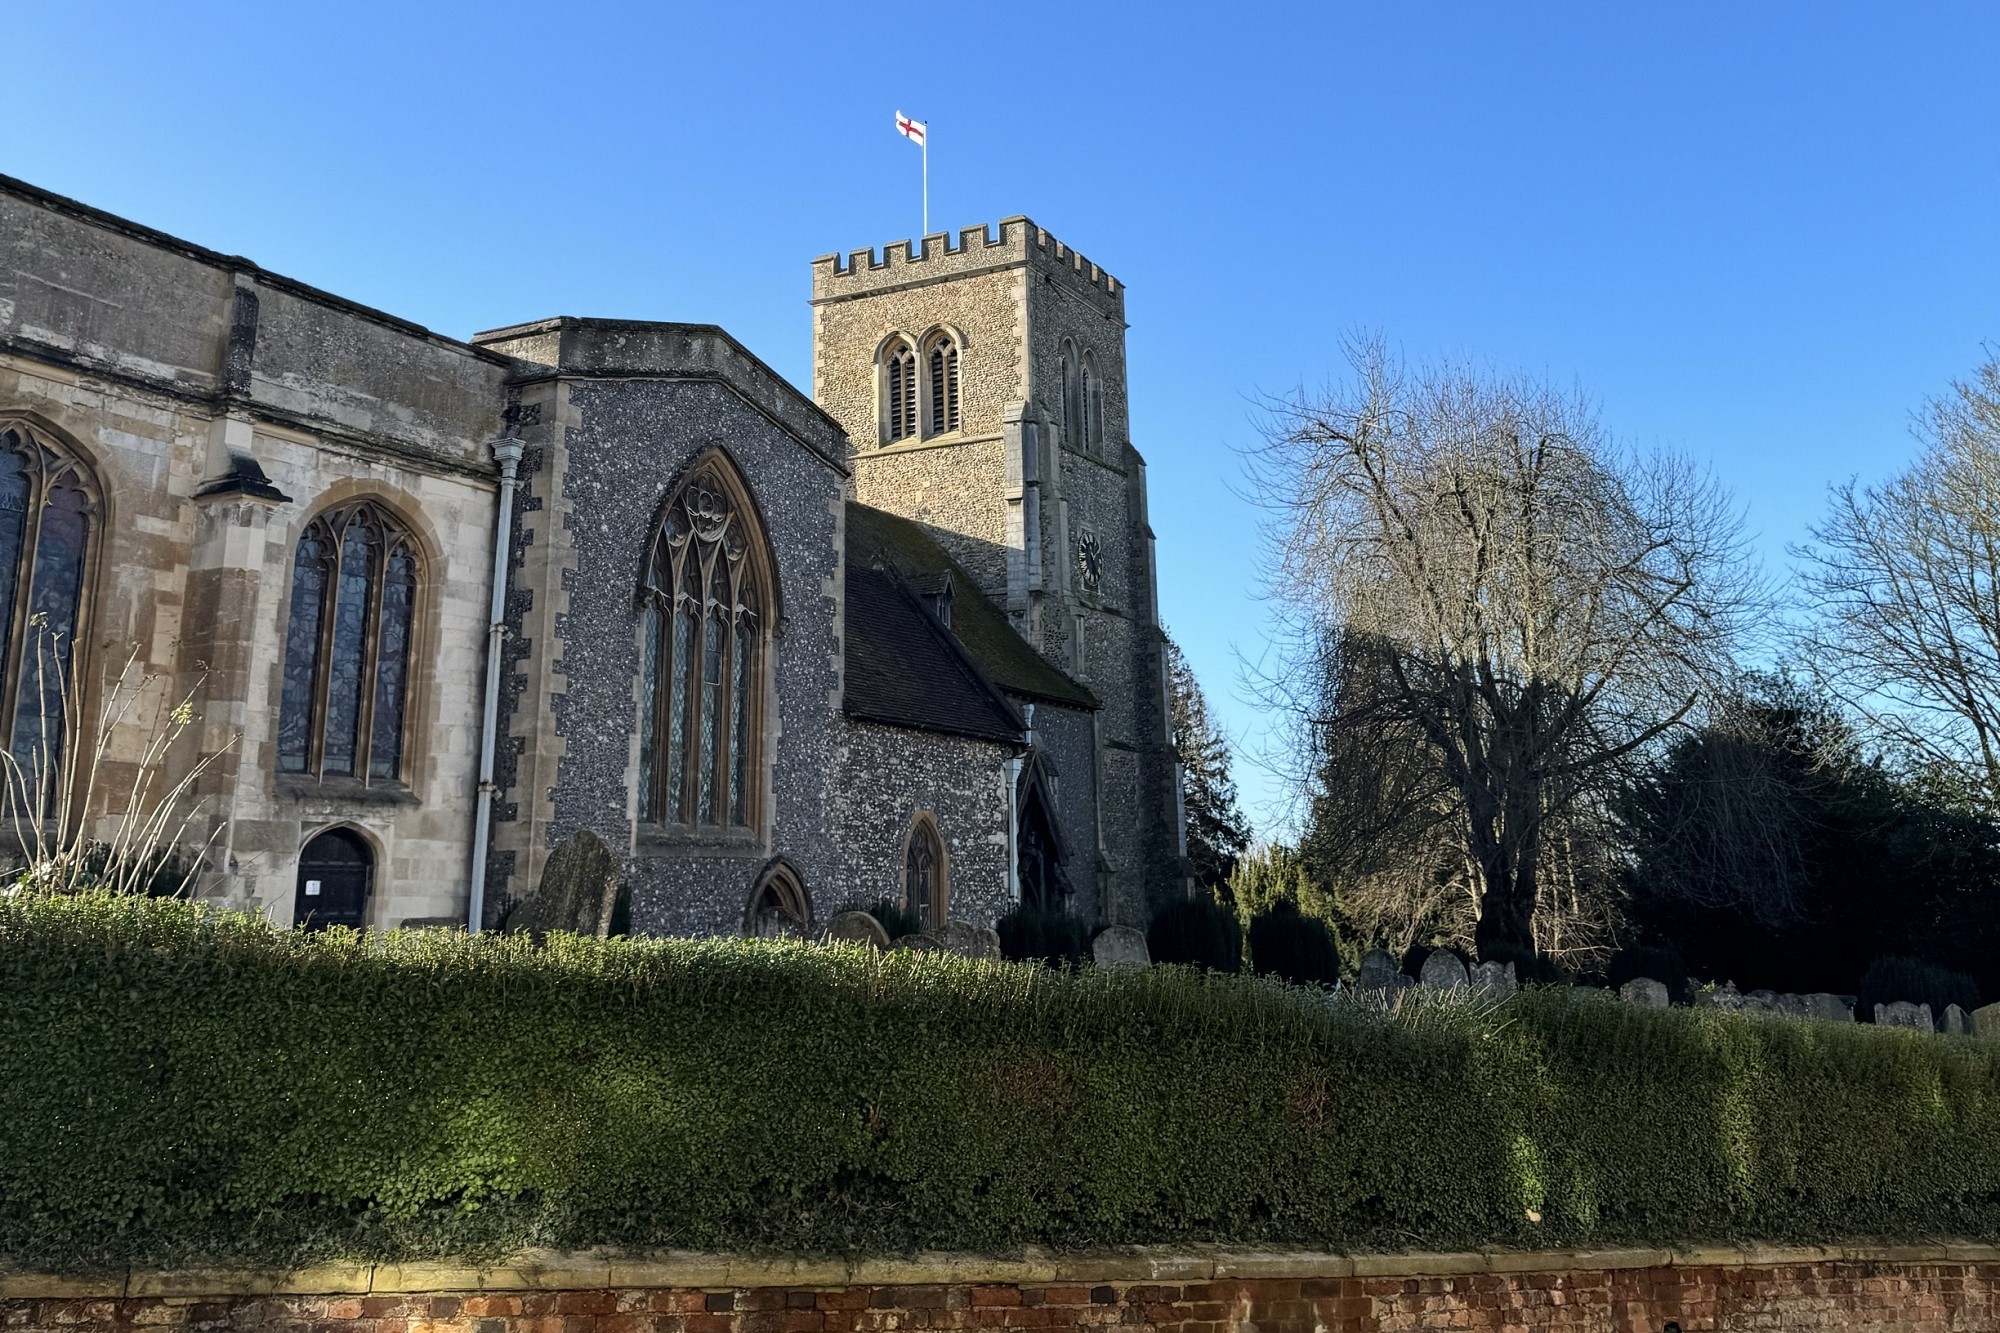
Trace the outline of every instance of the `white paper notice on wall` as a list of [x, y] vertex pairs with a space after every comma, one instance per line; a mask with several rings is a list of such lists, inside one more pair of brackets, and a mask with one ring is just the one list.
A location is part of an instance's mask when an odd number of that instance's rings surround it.
[[321, 881], [317, 880], [306, 880], [304, 893], [308, 896], [318, 896], [321, 892]]

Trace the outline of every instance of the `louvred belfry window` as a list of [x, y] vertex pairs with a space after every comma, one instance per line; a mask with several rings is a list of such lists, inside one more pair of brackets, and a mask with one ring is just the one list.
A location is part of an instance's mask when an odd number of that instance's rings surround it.
[[959, 352], [956, 344], [947, 339], [933, 344], [928, 358], [929, 380], [929, 429], [932, 434], [942, 434], [958, 430], [960, 425], [959, 398]]
[[366, 501], [330, 510], [316, 517], [301, 536], [294, 559], [278, 737], [278, 766], [280, 773], [389, 782], [403, 778], [408, 701], [410, 647], [421, 566], [415, 542], [407, 529], [379, 505]]
[[77, 694], [74, 688], [75, 644], [85, 610], [87, 573], [98, 508], [97, 489], [82, 464], [26, 424], [0, 422], [0, 670], [4, 670], [4, 693], [0, 693], [0, 720], [6, 727], [16, 778], [7, 784], [10, 798], [27, 791], [49, 793], [63, 770], [65, 740]]
[[653, 824], [691, 829], [748, 830], [757, 826], [762, 769], [762, 685], [770, 611], [769, 579], [762, 534], [739, 478], [724, 458], [712, 457], [698, 466], [669, 504], [654, 544], [642, 597], [643, 661], [640, 792], [642, 818]]
[[886, 437], [890, 443], [917, 435], [919, 390], [916, 357], [908, 343], [898, 341], [890, 346], [886, 353], [886, 398], [887, 406]]

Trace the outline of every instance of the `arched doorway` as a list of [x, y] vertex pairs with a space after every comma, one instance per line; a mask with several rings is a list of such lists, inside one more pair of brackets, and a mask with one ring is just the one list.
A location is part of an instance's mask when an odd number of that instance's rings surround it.
[[795, 868], [781, 860], [767, 867], [760, 875], [746, 911], [744, 933], [752, 937], [771, 938], [803, 936], [810, 933], [812, 920], [810, 899]]
[[321, 833], [307, 843], [300, 855], [293, 925], [309, 931], [339, 926], [361, 929], [365, 922], [368, 897], [372, 886], [373, 854], [366, 841], [350, 830], [337, 828]]

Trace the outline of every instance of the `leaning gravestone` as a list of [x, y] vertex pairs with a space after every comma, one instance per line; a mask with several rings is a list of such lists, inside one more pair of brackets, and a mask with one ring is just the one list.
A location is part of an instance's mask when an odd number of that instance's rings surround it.
[[1517, 988], [1516, 971], [1514, 962], [1485, 961], [1476, 964], [1471, 970], [1471, 984], [1475, 990], [1491, 995], [1503, 997], [1514, 993]]
[[1905, 1001], [1895, 1001], [1887, 1004], [1877, 1004], [1874, 1008], [1875, 1023], [1880, 1026], [1909, 1028], [1929, 1033], [1935, 1029], [1929, 1004], [1917, 1004]]
[[998, 958], [1000, 954], [997, 933], [989, 929], [978, 929], [960, 920], [948, 920], [938, 933], [944, 947], [950, 952], [973, 958]]
[[1635, 1007], [1651, 1009], [1667, 1009], [1670, 1004], [1670, 992], [1665, 984], [1652, 978], [1640, 977], [1624, 983], [1619, 989], [1620, 996], [1626, 1003]]
[[1361, 961], [1355, 987], [1366, 990], [1389, 989], [1395, 987], [1400, 970], [1392, 955], [1380, 948], [1371, 948], [1364, 955]]
[[1124, 926], [1111, 926], [1098, 933], [1092, 942], [1093, 961], [1099, 967], [1150, 966], [1150, 957], [1144, 935], [1135, 929]]
[[1975, 1009], [1970, 1016], [1974, 1034], [1983, 1037], [2000, 1037], [2000, 1002]]
[[1968, 1016], [1962, 1008], [1955, 1003], [1950, 1003], [1945, 1008], [1942, 1020], [1942, 1031], [1949, 1035], [1970, 1035], [1972, 1030]]
[[1468, 975], [1464, 964], [1457, 956], [1448, 950], [1440, 948], [1432, 951], [1426, 958], [1420, 971], [1421, 984], [1427, 989], [1442, 990], [1465, 990], [1469, 984]]
[[886, 931], [872, 914], [862, 911], [844, 911], [835, 915], [826, 928], [825, 937], [827, 941], [861, 944], [879, 950], [888, 949], [890, 941]]
[[607, 936], [618, 893], [621, 867], [617, 858], [599, 836], [585, 828], [558, 843], [548, 856], [537, 888], [509, 911], [504, 925], [507, 931], [526, 931], [537, 937], [551, 931], [566, 931], [584, 935]]

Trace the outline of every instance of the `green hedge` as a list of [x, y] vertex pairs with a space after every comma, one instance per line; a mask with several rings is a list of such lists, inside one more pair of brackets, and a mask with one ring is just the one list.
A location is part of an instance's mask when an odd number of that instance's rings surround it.
[[1081, 971], [765, 942], [470, 939], [446, 934], [303, 936], [171, 901], [15, 898], [0, 903], [0, 1260], [75, 1270], [109, 1263], [292, 1262], [327, 1256], [485, 1255], [525, 1243], [867, 1251], [1213, 1240], [1384, 1247], [2000, 1236], [2000, 1058], [1980, 1041], [1699, 1011], [1639, 1011], [1587, 993], [1529, 992], [1492, 1011], [1420, 999], [1396, 1019], [1308, 990], [1175, 968]]

